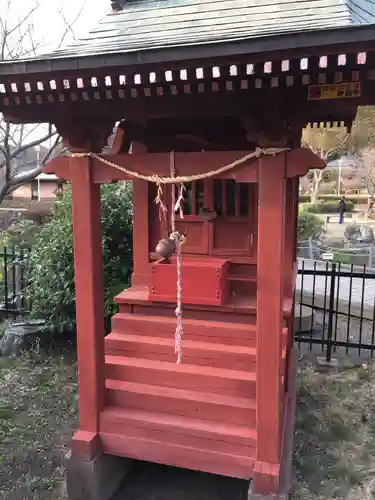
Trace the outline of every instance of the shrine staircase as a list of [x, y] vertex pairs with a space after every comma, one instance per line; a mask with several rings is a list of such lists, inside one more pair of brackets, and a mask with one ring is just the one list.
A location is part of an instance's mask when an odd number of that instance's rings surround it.
[[174, 350], [174, 333], [177, 321], [172, 317], [155, 316], [120, 313], [113, 318], [113, 332], [106, 337], [106, 406], [101, 415], [101, 439], [106, 453], [235, 477], [251, 478], [256, 446], [255, 413], [256, 372], [255, 325], [229, 323], [188, 319], [184, 320], [183, 362], [177, 366]]
[[177, 357], [174, 351], [174, 335], [176, 327], [173, 304], [150, 304], [147, 293], [129, 290], [117, 299], [120, 304], [120, 312], [112, 318], [112, 332], [105, 338], [105, 407], [100, 416], [100, 435], [105, 453], [244, 479], [251, 479], [256, 455], [257, 436], [256, 429], [256, 327], [255, 305], [246, 312], [232, 308], [206, 308], [184, 307], [184, 332], [182, 344], [182, 364], [176, 364]]

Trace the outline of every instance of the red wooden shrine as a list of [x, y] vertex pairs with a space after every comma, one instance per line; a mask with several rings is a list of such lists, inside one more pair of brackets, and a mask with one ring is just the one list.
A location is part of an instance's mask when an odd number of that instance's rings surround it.
[[[312, 31], [290, 41], [288, 34], [278, 34], [276, 38], [247, 37], [240, 46], [224, 40], [198, 49], [192, 45], [148, 49], [147, 58], [137, 49], [111, 52], [74, 48], [48, 57], [0, 66], [0, 108], [9, 121], [28, 123], [43, 121], [54, 123], [72, 153], [98, 153], [100, 157], [72, 155], [53, 160], [46, 170], [72, 182], [76, 302], [78, 335], [80, 424], [72, 444], [73, 454], [91, 459], [102, 453], [138, 459], [251, 480], [252, 492], [276, 496], [288, 491], [294, 416], [293, 300], [296, 271], [296, 238], [299, 177], [311, 169], [325, 166], [313, 153], [299, 147], [302, 128], [310, 122], [328, 126], [336, 120], [350, 127], [358, 105], [372, 103], [371, 80], [374, 73], [373, 32], [366, 27]], [[100, 215], [100, 184], [133, 181], [134, 239], [134, 269], [131, 286], [114, 298], [120, 310], [112, 319], [112, 332], [104, 338], [104, 319]], [[161, 263], [154, 250], [159, 240], [169, 235], [170, 229], [158, 216], [156, 184], [135, 178], [111, 166], [111, 162], [144, 175], [170, 176], [170, 158], [173, 150], [177, 177], [210, 172], [239, 159], [257, 148], [283, 148], [275, 155], [260, 155], [225, 173], [185, 184], [184, 218], [176, 217], [176, 228], [187, 235], [182, 250], [183, 339], [181, 364], [176, 364], [174, 345], [176, 294], [176, 259]], [[171, 216], [172, 186], [165, 184], [162, 195]], [[112, 16], [126, 16], [132, 12], [126, 1], [123, 11]], [[171, 3], [167, 0], [159, 15], [166, 15]], [[107, 146], [115, 122], [120, 122]]]

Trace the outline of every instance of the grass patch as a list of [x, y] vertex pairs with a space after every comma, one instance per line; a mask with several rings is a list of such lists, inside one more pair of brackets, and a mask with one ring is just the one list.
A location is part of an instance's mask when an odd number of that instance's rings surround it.
[[[298, 371], [298, 392], [294, 463], [296, 474], [296, 483], [291, 499], [296, 500], [374, 500], [375, 496], [375, 432], [375, 376], [371, 367], [366, 365], [346, 369], [338, 373], [318, 373], [312, 365], [302, 362]], [[34, 352], [12, 360], [0, 360], [0, 500], [66, 500], [62, 485], [64, 473], [64, 458], [69, 446], [71, 435], [76, 426], [77, 405], [76, 364], [74, 357], [68, 354], [52, 356]]]
[[334, 373], [319, 373], [310, 365], [306, 364], [298, 370], [298, 391], [294, 463], [297, 474], [297, 483], [292, 499], [297, 500], [327, 500], [331, 499], [364, 500], [375, 498], [375, 486], [372, 482], [375, 472], [375, 377], [371, 365], [364, 365]]
[[15, 500], [62, 500], [61, 486], [64, 470], [64, 459], [72, 432], [76, 425], [76, 364], [74, 358], [67, 353], [59, 356], [49, 356], [42, 353], [34, 352], [15, 359], [0, 358], [0, 485], [0, 500]]

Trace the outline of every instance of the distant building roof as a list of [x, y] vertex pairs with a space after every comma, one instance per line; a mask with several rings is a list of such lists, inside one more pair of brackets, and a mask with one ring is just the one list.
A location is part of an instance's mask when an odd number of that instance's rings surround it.
[[[105, 16], [101, 21], [89, 34], [66, 47], [49, 54], [33, 59], [25, 60], [23, 68], [22, 62], [0, 64], [0, 73], [26, 72], [77, 69], [87, 67], [97, 67], [98, 56], [102, 56], [101, 65], [110, 65], [114, 62], [109, 56], [121, 54], [129, 56], [122, 63], [127, 64], [138, 64], [181, 58], [181, 49], [191, 47], [200, 47], [215, 44], [228, 51], [229, 42], [255, 42], [269, 38], [283, 39], [283, 44], [278, 44], [274, 39], [272, 43], [273, 50], [286, 48], [290, 49], [301, 46], [302, 42], [309, 47], [308, 41], [300, 36], [315, 33], [322, 34], [313, 44], [348, 43], [362, 39], [356, 34], [350, 36], [346, 33], [336, 34], [348, 28], [357, 29], [375, 22], [375, 3], [371, 0], [258, 0], [119, 0], [114, 3], [115, 11]], [[370, 32], [364, 37], [375, 39], [375, 26]], [[258, 47], [255, 51], [272, 50], [270, 46]], [[149, 57], [150, 53], [158, 55], [159, 59]], [[197, 57], [205, 57], [210, 54], [203, 53]]]
[[58, 177], [54, 174], [47, 174], [42, 172], [42, 173], [35, 178], [43, 181], [57, 181], [58, 179]]

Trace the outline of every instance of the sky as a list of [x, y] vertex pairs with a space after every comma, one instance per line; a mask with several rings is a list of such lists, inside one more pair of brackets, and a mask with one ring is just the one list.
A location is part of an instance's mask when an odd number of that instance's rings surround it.
[[[110, 0], [0, 0], [0, 7], [1, 17], [7, 19], [10, 26], [13, 26], [31, 10], [36, 4], [40, 4], [32, 16], [32, 21], [34, 25], [34, 36], [42, 46], [42, 51], [47, 52], [51, 51], [60, 43], [62, 35], [64, 32], [64, 22], [59, 11], [60, 9], [70, 24], [75, 19], [82, 8], [82, 12], [75, 24], [73, 28], [76, 36], [80, 37], [90, 30], [104, 15], [110, 11]], [[66, 41], [71, 43], [72, 37]]]
[[[76, 37], [80, 37], [86, 34], [104, 15], [110, 11], [110, 0], [40, 0], [41, 5], [39, 11], [35, 16], [35, 24], [44, 32], [44, 36], [49, 46], [48, 48], [52, 49], [60, 42], [62, 34], [64, 31], [64, 24], [59, 13], [60, 9], [69, 22], [73, 21], [77, 16], [82, 8], [82, 12], [73, 27]], [[13, 0], [22, 5], [27, 2], [33, 3], [36, 0]], [[46, 19], [54, 19], [56, 22], [46, 22]]]
[[[66, 30], [66, 24], [63, 20], [63, 16], [70, 25], [76, 19], [73, 28], [74, 34], [70, 33], [64, 40], [65, 45], [74, 42], [74, 37], [79, 38], [83, 36], [95, 26], [102, 17], [110, 11], [110, 0], [0, 0], [0, 29], [3, 30], [5, 22], [8, 31], [14, 29], [34, 8], [38, 3], [38, 6], [27, 20], [22, 22], [21, 34], [27, 32], [31, 24], [33, 42], [38, 44], [38, 53], [49, 53], [58, 47]], [[16, 50], [23, 55], [31, 46], [26, 36], [23, 36], [23, 44], [19, 44], [20, 30], [15, 30], [12, 36], [10, 46], [12, 51]], [[42, 124], [34, 130], [35, 126], [27, 127], [28, 131], [33, 130], [29, 135], [27, 142], [36, 140], [45, 134], [48, 128]], [[19, 134], [17, 128], [15, 134]], [[49, 142], [44, 145], [48, 147]]]

